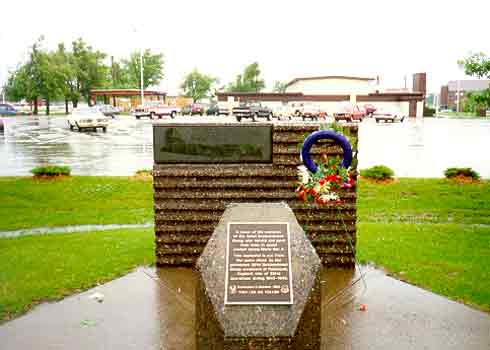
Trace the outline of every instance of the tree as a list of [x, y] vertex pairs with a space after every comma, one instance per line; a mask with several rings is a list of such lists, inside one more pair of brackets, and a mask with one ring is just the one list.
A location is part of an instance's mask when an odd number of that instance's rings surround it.
[[74, 86], [76, 94], [74, 94], [72, 102], [75, 108], [78, 102], [76, 98], [77, 94], [82, 96], [91, 104], [89, 97], [91, 89], [105, 87], [108, 81], [108, 73], [109, 69], [103, 62], [106, 56], [106, 54], [97, 50], [96, 52], [92, 47], [88, 45], [80, 38], [72, 43], [71, 63], [75, 72]]
[[57, 67], [58, 72], [60, 75], [60, 95], [64, 98], [65, 102], [65, 113], [68, 114], [69, 113], [68, 104], [69, 101], [72, 101], [75, 107], [81, 96], [79, 89], [77, 86], [77, 80], [76, 67], [72, 64], [74, 60], [71, 52], [66, 51], [64, 44], [60, 43], [57, 49], [53, 54], [53, 59]]
[[29, 60], [24, 64], [19, 66], [16, 71], [12, 73], [8, 80], [7, 93], [12, 100], [16, 100], [25, 99], [29, 102], [33, 102], [34, 106], [33, 114], [37, 115], [38, 111], [38, 98], [43, 97], [46, 102], [46, 114], [49, 115], [50, 102], [58, 93], [60, 89], [60, 76], [50, 54], [42, 48], [43, 37], [40, 37], [32, 46], [29, 55]]
[[458, 64], [464, 68], [465, 74], [472, 76], [475, 76], [479, 78], [486, 78], [490, 79], [490, 57], [487, 57], [484, 53], [480, 52], [481, 53], [474, 53], [463, 59], [458, 61]]
[[138, 88], [140, 85], [132, 86], [130, 85], [128, 70], [124, 66], [122, 62], [118, 62], [111, 56], [110, 79], [110, 88]]
[[[465, 74], [472, 76], [475, 76], [479, 78], [486, 78], [490, 79], [490, 57], [488, 57], [483, 53], [478, 53], [472, 54], [467, 57], [463, 59], [458, 61], [459, 65], [464, 68]], [[490, 108], [490, 88], [488, 88], [480, 92], [475, 92], [468, 94], [468, 100], [473, 107], [480, 114], [485, 115], [485, 109]]]
[[287, 83], [279, 81], [275, 81], [274, 83], [273, 92], [280, 93], [286, 93]]
[[235, 83], [231, 83], [228, 87], [228, 91], [233, 92], [258, 92], [262, 90], [265, 86], [264, 80], [260, 78], [260, 70], [257, 62], [254, 62], [246, 67], [243, 74], [236, 76]]
[[201, 99], [208, 96], [211, 89], [213, 83], [217, 82], [216, 78], [203, 74], [194, 69], [193, 71], [186, 76], [181, 86], [184, 91], [185, 96], [193, 98], [193, 102], [196, 102]]
[[[143, 86], [146, 90], [147, 87], [159, 84], [163, 77], [163, 69], [164, 63], [163, 58], [163, 54], [152, 54], [150, 50], [148, 49], [144, 51], [143, 58]], [[140, 88], [140, 52], [133, 52], [130, 56], [128, 60], [122, 60], [122, 64], [127, 74], [127, 82], [130, 87], [136, 88]]]

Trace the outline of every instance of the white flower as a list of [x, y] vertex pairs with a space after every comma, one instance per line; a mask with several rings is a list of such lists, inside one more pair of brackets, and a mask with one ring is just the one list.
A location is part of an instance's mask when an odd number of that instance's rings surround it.
[[301, 182], [301, 183], [306, 184], [310, 181], [310, 176], [308, 171], [306, 167], [304, 166], [298, 166], [298, 176]]
[[339, 199], [339, 198], [337, 194], [333, 192], [329, 192], [329, 193], [321, 195], [320, 198], [323, 201], [335, 201]]

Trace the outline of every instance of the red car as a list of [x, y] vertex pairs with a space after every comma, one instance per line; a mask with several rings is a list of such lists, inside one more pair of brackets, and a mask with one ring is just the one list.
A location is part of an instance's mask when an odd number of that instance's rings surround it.
[[366, 104], [365, 103], [364, 108], [366, 112], [366, 115], [372, 116], [377, 110], [378, 109], [371, 104]]
[[184, 107], [181, 111], [182, 115], [204, 115], [204, 109], [202, 105], [194, 103], [194, 104], [189, 105]]
[[335, 121], [345, 120], [349, 122], [351, 122], [355, 120], [360, 121], [364, 120], [363, 119], [366, 115], [367, 114], [365, 109], [364, 108], [354, 104], [349, 103], [347, 104], [342, 104], [338, 110], [334, 115]]

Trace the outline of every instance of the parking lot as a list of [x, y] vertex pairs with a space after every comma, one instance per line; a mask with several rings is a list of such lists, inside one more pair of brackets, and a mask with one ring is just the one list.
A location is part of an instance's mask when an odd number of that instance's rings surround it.
[[[65, 117], [24, 117], [4, 118], [5, 130], [0, 136], [0, 176], [30, 175], [30, 169], [45, 164], [69, 165], [74, 175], [131, 175], [140, 169], [151, 169], [153, 162], [152, 120], [146, 118], [138, 120], [130, 116], [120, 116], [111, 120], [106, 133], [100, 130], [79, 132], [69, 130]], [[368, 119], [359, 124], [359, 167], [363, 168], [378, 164], [384, 164], [394, 169], [397, 176], [410, 177], [441, 177], [445, 168], [452, 166], [471, 166], [486, 178], [490, 178], [490, 154], [481, 151], [490, 147], [490, 120], [462, 120], [427, 118], [397, 123], [377, 124], [373, 119]], [[236, 121], [232, 116], [209, 117], [204, 116], [177, 116], [177, 120], [194, 121]]]

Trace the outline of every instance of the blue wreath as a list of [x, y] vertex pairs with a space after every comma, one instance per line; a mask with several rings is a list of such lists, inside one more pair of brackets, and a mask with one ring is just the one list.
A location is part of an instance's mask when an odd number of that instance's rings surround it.
[[305, 166], [310, 172], [314, 173], [317, 171], [317, 167], [311, 158], [310, 151], [312, 147], [318, 140], [323, 139], [331, 139], [342, 148], [343, 152], [343, 159], [341, 163], [341, 167], [347, 168], [351, 165], [352, 161], [352, 149], [350, 144], [346, 137], [341, 134], [335, 132], [330, 130], [320, 130], [322, 131], [317, 131], [308, 136], [305, 141], [301, 150], [301, 157]]

